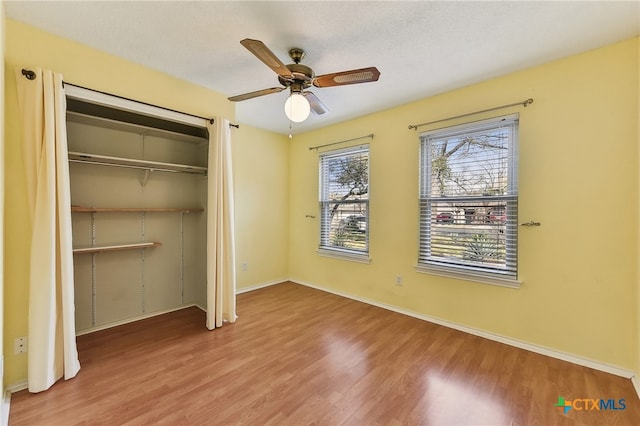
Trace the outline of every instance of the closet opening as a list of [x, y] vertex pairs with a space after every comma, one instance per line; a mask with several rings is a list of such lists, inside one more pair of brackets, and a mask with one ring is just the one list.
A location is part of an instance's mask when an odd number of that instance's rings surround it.
[[159, 114], [149, 113], [149, 107], [143, 104], [137, 113], [135, 102], [122, 107], [122, 100], [111, 103], [80, 98], [75, 90], [67, 90], [67, 134], [71, 191], [76, 325], [76, 331], [79, 335], [192, 306], [206, 307], [207, 276], [206, 265], [206, 230], [208, 134], [206, 122], [172, 112]]

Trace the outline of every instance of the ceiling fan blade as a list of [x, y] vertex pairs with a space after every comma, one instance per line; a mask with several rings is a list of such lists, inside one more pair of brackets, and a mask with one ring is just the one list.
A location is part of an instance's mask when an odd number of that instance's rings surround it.
[[317, 87], [328, 87], [344, 85], [361, 83], [377, 81], [380, 75], [380, 73], [376, 67], [368, 67], [370, 68], [365, 68], [346, 71], [322, 75], [316, 77], [313, 82], [313, 85]]
[[229, 96], [228, 100], [235, 102], [246, 100], [261, 96], [280, 92], [286, 89], [285, 87], [272, 87], [274, 88], [264, 89], [260, 90], [239, 95], [230, 97]]
[[259, 59], [279, 75], [284, 78], [293, 78], [291, 71], [286, 67], [264, 43], [258, 40], [248, 39], [248, 38], [240, 41], [241, 44]]
[[302, 93], [309, 103], [311, 110], [317, 115], [321, 115], [327, 112], [328, 109], [312, 92], [306, 91]]

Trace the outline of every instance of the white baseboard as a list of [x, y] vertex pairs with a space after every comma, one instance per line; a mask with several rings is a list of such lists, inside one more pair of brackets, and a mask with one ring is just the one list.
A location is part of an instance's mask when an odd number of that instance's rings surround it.
[[631, 379], [633, 385], [635, 389], [639, 399], [640, 399], [640, 379], [639, 379], [637, 374], [635, 374]]
[[0, 424], [2, 426], [7, 426], [8, 424], [10, 409], [11, 394], [24, 390], [28, 388], [28, 382], [25, 380], [20, 382], [12, 384], [7, 386], [2, 396], [1, 406], [0, 413], [1, 411]]
[[3, 394], [0, 408], [0, 426], [7, 426], [9, 417], [10, 406], [11, 392], [5, 390]]
[[201, 309], [207, 311], [196, 304], [191, 304], [182, 306], [154, 312], [141, 315], [119, 321], [114, 322], [91, 328], [82, 330], [76, 332], [76, 336], [80, 336], [103, 330], [122, 325], [157, 316], [195, 306], [199, 307]]
[[28, 382], [27, 380], [23, 380], [23, 381], [9, 385], [7, 387], [4, 391], [10, 394], [18, 392], [24, 390], [28, 388]]
[[440, 325], [474, 335], [522, 349], [590, 368], [612, 374], [618, 376], [630, 379], [636, 377], [634, 384], [637, 392], [640, 388], [640, 384], [637, 378], [632, 371], [618, 367], [580, 357], [575, 355], [542, 346], [521, 341], [507, 337], [483, 331], [438, 318], [425, 315], [394, 306], [381, 303], [373, 300], [326, 288], [291, 278], [289, 281], [302, 285], [344, 297], [395, 312]]
[[250, 286], [237, 289], [236, 290], [236, 294], [240, 294], [256, 290], [285, 282], [290, 280], [282, 278], [283, 279], [272, 281], [267, 282]]

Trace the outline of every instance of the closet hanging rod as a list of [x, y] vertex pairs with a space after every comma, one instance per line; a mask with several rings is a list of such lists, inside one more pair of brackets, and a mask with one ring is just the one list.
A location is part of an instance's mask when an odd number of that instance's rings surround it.
[[[75, 84], [63, 80], [63, 86], [68, 85], [82, 89], [87, 90], [106, 95], [133, 102], [139, 103], [144, 105], [162, 109], [173, 112], [190, 116], [196, 118], [205, 120], [210, 122], [210, 124], [214, 124], [214, 119], [200, 116], [193, 114], [184, 112], [161, 106], [149, 103], [102, 91]], [[34, 80], [36, 77], [36, 73], [31, 70], [23, 68], [21, 71], [23, 76], [29, 80]], [[231, 127], [239, 128], [239, 124], [230, 123]]]
[[309, 147], [309, 150], [317, 150], [317, 149], [325, 147], [348, 142], [355, 141], [360, 139], [369, 138], [373, 139], [374, 135], [373, 133], [367, 135], [354, 138], [336, 142], [326, 144], [317, 146]]
[[442, 119], [437, 120], [414, 125], [409, 125], [407, 129], [414, 129], [416, 130], [420, 127], [428, 125], [452, 120], [482, 113], [489, 112], [510, 107], [521, 105], [524, 107], [526, 107], [534, 102], [533, 98], [529, 98], [523, 101], [499, 106], [483, 110], [476, 111], [460, 115], [449, 117]]

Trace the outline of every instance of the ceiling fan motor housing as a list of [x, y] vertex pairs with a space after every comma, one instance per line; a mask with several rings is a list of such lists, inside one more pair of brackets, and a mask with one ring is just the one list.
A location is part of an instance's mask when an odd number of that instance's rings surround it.
[[286, 87], [290, 87], [292, 92], [302, 92], [303, 89], [310, 87], [315, 76], [313, 71], [310, 67], [297, 63], [285, 65], [293, 75], [292, 79], [283, 78], [282, 76], [278, 76], [278, 79], [281, 84]]

